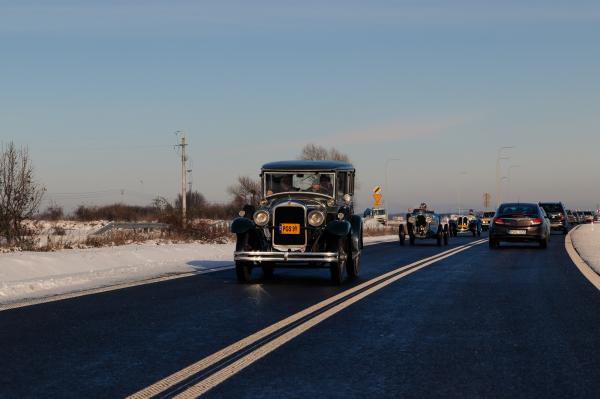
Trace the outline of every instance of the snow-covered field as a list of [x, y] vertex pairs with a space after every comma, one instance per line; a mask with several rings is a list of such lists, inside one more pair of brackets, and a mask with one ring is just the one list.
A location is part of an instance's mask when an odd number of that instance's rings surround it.
[[[130, 282], [139, 281], [166, 275], [204, 271], [233, 264], [232, 259], [234, 243], [222, 244], [162, 244], [158, 242], [111, 247], [62, 250], [54, 252], [17, 252], [0, 254], [0, 304], [35, 298], [40, 298]], [[368, 237], [364, 239], [366, 245], [397, 240], [396, 234], [387, 236]]]
[[582, 225], [572, 232], [571, 236], [573, 244], [575, 248], [583, 260], [600, 275], [600, 225], [596, 224], [588, 224], [586, 225]]

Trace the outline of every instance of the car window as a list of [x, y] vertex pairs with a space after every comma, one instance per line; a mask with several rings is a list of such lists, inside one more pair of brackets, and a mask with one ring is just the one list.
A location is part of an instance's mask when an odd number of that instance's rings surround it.
[[497, 212], [499, 216], [539, 216], [538, 209], [537, 205], [531, 204], [502, 204]]
[[265, 195], [269, 196], [280, 193], [297, 192], [318, 193], [330, 196], [334, 196], [334, 190], [333, 185], [334, 177], [334, 173], [266, 173], [264, 179], [265, 191]]
[[347, 193], [347, 189], [346, 185], [347, 181], [347, 174], [345, 173], [339, 173], [338, 172], [336, 186], [337, 184], [337, 194], [338, 198], [344, 197], [342, 196]]
[[541, 208], [542, 208], [548, 213], [562, 213], [563, 211], [561, 206], [560, 204], [542, 203], [544, 204], [540, 204]]

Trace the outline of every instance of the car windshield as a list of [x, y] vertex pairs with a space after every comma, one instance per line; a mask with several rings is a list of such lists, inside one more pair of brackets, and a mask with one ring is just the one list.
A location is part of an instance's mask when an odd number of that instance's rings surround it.
[[562, 213], [562, 207], [558, 204], [547, 203], [545, 204], [540, 204], [541, 207], [548, 213]]
[[484, 212], [483, 215], [483, 217], [493, 217], [495, 213], [496, 212]]
[[499, 207], [498, 214], [499, 216], [510, 217], [519, 217], [528, 216], [535, 217], [539, 216], [537, 207], [533, 204], [504, 204]]
[[584, 211], [584, 214], [587, 216], [591, 216], [592, 214], [592, 212], [590, 211]]
[[386, 213], [385, 209], [374, 209], [373, 211], [373, 215], [377, 216], [380, 215], [385, 215]]
[[312, 172], [294, 173], [289, 172], [287, 173], [266, 173], [264, 178], [265, 196], [269, 196], [281, 193], [298, 192], [317, 193], [333, 197], [334, 195], [334, 173], [310, 173]]

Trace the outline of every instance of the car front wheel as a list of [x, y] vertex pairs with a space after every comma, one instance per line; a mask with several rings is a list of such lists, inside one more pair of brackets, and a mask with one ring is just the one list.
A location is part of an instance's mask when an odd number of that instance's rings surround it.
[[348, 240], [349, 244], [347, 250], [348, 257], [347, 262], [347, 274], [350, 279], [354, 279], [358, 277], [360, 270], [360, 260], [361, 252], [358, 250], [354, 251], [351, 244], [350, 240]]
[[337, 243], [337, 248], [333, 249], [334, 252], [338, 252], [338, 262], [332, 262], [330, 266], [330, 280], [333, 285], [340, 285], [343, 283], [345, 275], [347, 262], [348, 262], [348, 256], [346, 248], [346, 238], [340, 238]]

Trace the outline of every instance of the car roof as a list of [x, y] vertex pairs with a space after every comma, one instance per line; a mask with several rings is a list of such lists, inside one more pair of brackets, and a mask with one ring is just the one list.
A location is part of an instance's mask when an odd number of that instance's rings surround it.
[[287, 161], [280, 161], [267, 163], [262, 166], [262, 171], [326, 171], [349, 170], [354, 170], [353, 165], [349, 163], [340, 161], [320, 160], [291, 160]]

